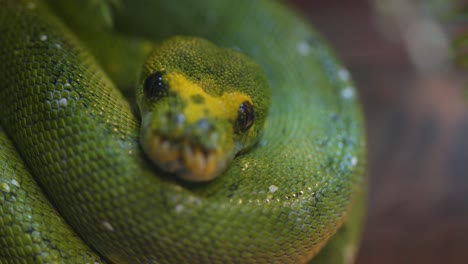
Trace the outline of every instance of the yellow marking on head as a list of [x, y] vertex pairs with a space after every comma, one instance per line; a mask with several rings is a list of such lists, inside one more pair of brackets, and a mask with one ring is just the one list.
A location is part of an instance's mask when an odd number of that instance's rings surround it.
[[[230, 120], [235, 120], [237, 117], [238, 109], [241, 103], [248, 101], [252, 104], [250, 97], [243, 93], [239, 92], [225, 92], [220, 96], [211, 95], [204, 91], [201, 86], [187, 79], [184, 75], [177, 73], [168, 73], [166, 79], [172, 92], [176, 92], [187, 104], [183, 114], [184, 114], [188, 123], [194, 123], [208, 114], [206, 114], [207, 111], [212, 118], [213, 117]], [[200, 102], [197, 103], [193, 101], [192, 97], [198, 97]]]

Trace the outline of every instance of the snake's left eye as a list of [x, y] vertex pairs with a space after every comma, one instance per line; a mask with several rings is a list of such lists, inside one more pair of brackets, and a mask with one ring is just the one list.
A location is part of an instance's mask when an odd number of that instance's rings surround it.
[[235, 127], [237, 133], [238, 132], [244, 132], [248, 130], [253, 124], [255, 119], [255, 113], [253, 105], [249, 102], [248, 101], [241, 103], [238, 110], [238, 114]]
[[157, 72], [153, 73], [149, 76], [146, 79], [144, 83], [144, 91], [145, 95], [147, 98], [160, 97], [166, 94], [168, 89], [166, 85], [163, 80], [163, 72]]

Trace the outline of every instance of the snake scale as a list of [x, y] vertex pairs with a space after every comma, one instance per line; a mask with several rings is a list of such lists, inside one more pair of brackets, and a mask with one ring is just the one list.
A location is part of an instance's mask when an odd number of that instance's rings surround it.
[[[365, 171], [365, 137], [359, 101], [347, 70], [343, 68], [315, 31], [286, 6], [275, 1], [217, 1], [213, 0], [143, 1], [66, 1], [0, 0], [0, 263], [306, 263], [352, 263], [357, 250], [365, 205], [366, 184]], [[257, 130], [259, 136], [256, 143], [231, 158], [215, 179], [196, 183], [173, 177], [181, 171], [208, 174], [217, 170], [207, 155], [205, 161], [181, 167], [172, 163], [163, 168], [153, 164], [139, 141], [141, 120], [123, 94], [129, 95], [124, 88], [134, 83], [141, 88], [153, 85], [162, 89], [145, 91], [144, 96], [163, 94], [183, 96], [176, 91], [165, 91], [167, 84], [192, 83], [189, 90], [207, 94], [202, 99], [192, 95], [194, 102], [208, 102], [208, 107], [221, 98], [238, 98], [234, 103], [219, 104], [241, 106], [228, 118], [237, 122], [226, 130], [235, 135]], [[242, 84], [241, 79], [260, 76], [262, 69], [271, 88], [271, 107], [262, 113], [257, 102], [269, 101], [267, 92], [252, 88], [249, 93], [237, 96], [238, 90], [207, 92], [196, 85], [218, 83], [203, 74], [186, 79], [166, 71], [139, 73], [150, 48], [167, 45], [169, 50], [188, 39], [181, 37], [160, 43], [172, 35], [199, 36], [233, 53], [242, 52], [262, 67], [244, 65], [244, 55], [222, 58], [208, 57], [207, 61], [231, 63], [241, 57], [238, 67], [224, 70], [234, 76], [233, 84]], [[194, 54], [180, 44], [183, 55], [179, 66]], [[207, 42], [199, 50], [210, 54], [218, 48]], [[199, 70], [187, 65], [178, 73], [189, 75]], [[207, 146], [213, 143], [202, 136], [198, 140]], [[163, 108], [173, 104], [160, 99]], [[207, 72], [216, 72], [218, 67], [207, 67]], [[230, 136], [215, 132], [213, 138]], [[205, 121], [199, 127], [208, 129]], [[168, 135], [178, 134], [169, 129]]]

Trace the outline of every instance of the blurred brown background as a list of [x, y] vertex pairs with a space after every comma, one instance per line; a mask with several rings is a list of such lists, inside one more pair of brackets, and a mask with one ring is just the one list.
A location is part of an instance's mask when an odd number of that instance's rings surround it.
[[[415, 62], [411, 40], [390, 40], [382, 28], [380, 15], [371, 1], [351, 1], [333, 0], [323, 1], [289, 0], [322, 33], [351, 72], [361, 97], [367, 124], [370, 186], [369, 211], [361, 249], [357, 260], [357, 264], [394, 263], [468, 263], [468, 114], [462, 95], [462, 88], [467, 82], [462, 72], [443, 66], [444, 60], [439, 66], [426, 55], [437, 54], [437, 50], [430, 50]], [[408, 37], [419, 34], [417, 30], [406, 32], [405, 28], [414, 18], [410, 12], [409, 20], [401, 17], [400, 30]], [[425, 28], [431, 37], [438, 34], [431, 33], [430, 26]]]

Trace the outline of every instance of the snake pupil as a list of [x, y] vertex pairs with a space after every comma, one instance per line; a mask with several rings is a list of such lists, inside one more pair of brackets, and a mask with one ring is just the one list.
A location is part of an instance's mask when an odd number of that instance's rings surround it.
[[238, 115], [236, 125], [236, 132], [245, 132], [253, 125], [255, 118], [255, 113], [253, 105], [249, 102], [248, 101], [241, 103], [238, 110]]
[[163, 73], [161, 72], [156, 72], [147, 77], [144, 83], [144, 92], [146, 97], [150, 98], [163, 96], [167, 92], [167, 88], [163, 81]]

